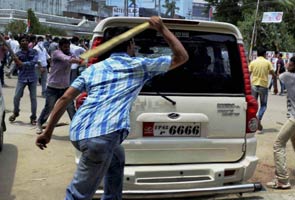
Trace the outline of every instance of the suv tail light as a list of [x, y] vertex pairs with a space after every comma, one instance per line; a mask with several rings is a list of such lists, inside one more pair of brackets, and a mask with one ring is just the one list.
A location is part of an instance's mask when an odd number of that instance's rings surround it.
[[251, 88], [250, 75], [249, 73], [247, 60], [245, 52], [244, 47], [242, 44], [239, 44], [239, 50], [242, 64], [242, 68], [244, 76], [244, 83], [246, 98], [247, 105], [246, 118], [246, 133], [252, 133], [256, 131], [258, 127], [258, 120], [256, 114], [257, 114], [258, 106], [256, 99], [252, 96], [251, 92]]
[[[101, 37], [96, 37], [93, 41], [91, 48], [92, 49], [98, 46], [102, 43], [103, 38]], [[92, 65], [93, 64], [98, 62], [99, 60], [99, 58], [97, 57], [93, 57], [95, 58], [90, 58], [88, 61], [88, 66]]]

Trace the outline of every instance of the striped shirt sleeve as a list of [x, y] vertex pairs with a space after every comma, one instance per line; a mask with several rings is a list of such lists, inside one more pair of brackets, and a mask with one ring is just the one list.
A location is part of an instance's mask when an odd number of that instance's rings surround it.
[[144, 61], [144, 66], [146, 66], [146, 70], [147, 68], [149, 78], [151, 78], [157, 75], [164, 73], [168, 71], [171, 65], [172, 59], [172, 57], [170, 56], [160, 56], [162, 57], [154, 58], [146, 58]]
[[86, 91], [86, 82], [88, 75], [88, 71], [90, 70], [84, 70], [80, 76], [79, 76], [72, 82], [71, 87], [73, 87], [81, 92]]

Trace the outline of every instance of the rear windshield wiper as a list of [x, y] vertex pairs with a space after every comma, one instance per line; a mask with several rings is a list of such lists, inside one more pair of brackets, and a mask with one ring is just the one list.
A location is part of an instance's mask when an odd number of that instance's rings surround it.
[[150, 81], [150, 84], [147, 83], [148, 87], [149, 87], [155, 91], [156, 93], [157, 94], [163, 98], [171, 103], [173, 104], [171, 105], [176, 105], [176, 101], [174, 101], [166, 96], [160, 92], [158, 87], [157, 87], [152, 83]]
[[162, 94], [158, 91], [155, 92], [163, 98], [172, 103], [172, 105], [176, 105], [176, 101], [173, 100]]

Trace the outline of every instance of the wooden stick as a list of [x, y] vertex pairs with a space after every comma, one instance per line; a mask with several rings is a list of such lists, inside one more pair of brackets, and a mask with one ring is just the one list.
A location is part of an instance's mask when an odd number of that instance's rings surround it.
[[123, 42], [128, 40], [138, 34], [142, 32], [150, 27], [149, 22], [145, 22], [141, 24], [119, 35], [107, 41], [95, 48], [87, 51], [79, 56], [83, 59], [88, 59], [92, 57], [95, 57], [101, 55], [109, 50], [114, 47], [122, 43]]

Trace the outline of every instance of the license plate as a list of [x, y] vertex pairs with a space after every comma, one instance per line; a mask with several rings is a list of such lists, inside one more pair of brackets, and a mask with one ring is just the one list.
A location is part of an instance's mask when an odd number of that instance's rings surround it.
[[200, 123], [195, 122], [187, 123], [173, 123], [153, 122], [144, 122], [143, 125], [143, 134], [144, 136], [169, 137], [200, 137], [201, 130], [201, 126]]

